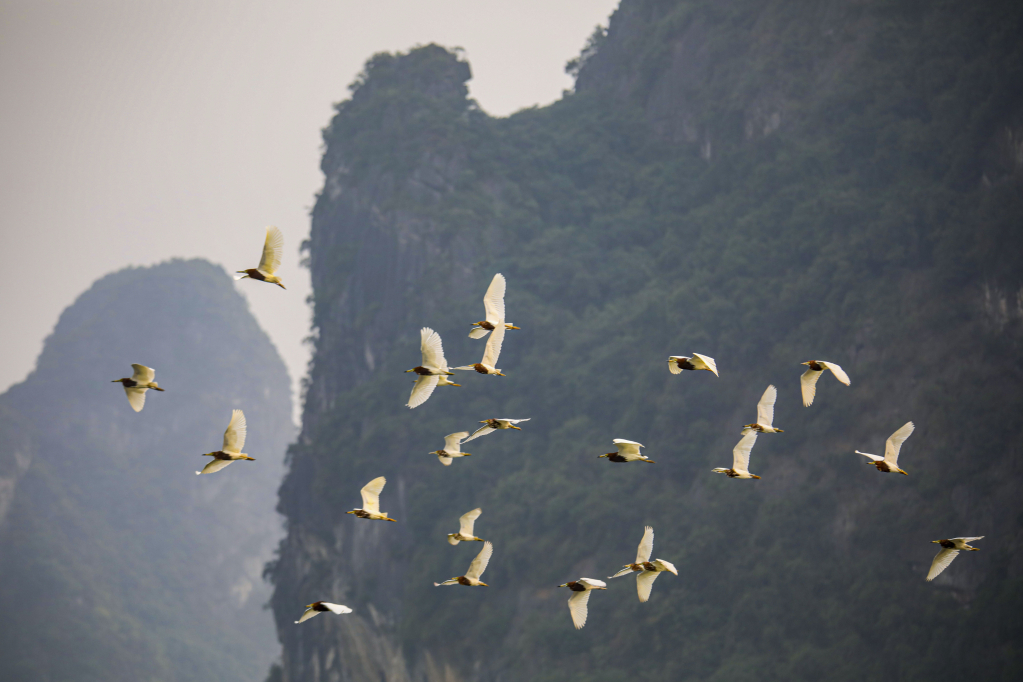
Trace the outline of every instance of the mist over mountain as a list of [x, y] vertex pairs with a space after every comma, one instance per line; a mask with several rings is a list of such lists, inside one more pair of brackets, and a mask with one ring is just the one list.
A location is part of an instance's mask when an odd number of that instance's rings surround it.
[[[1020, 677], [1023, 606], [1019, 416], [1021, 409], [1023, 140], [1023, 7], [1017, 3], [624, 1], [575, 62], [576, 90], [550, 106], [492, 119], [466, 97], [470, 66], [456, 53], [434, 45], [373, 57], [324, 132], [324, 186], [314, 208], [308, 251], [314, 289], [315, 350], [302, 426], [279, 497], [289, 531], [269, 572], [276, 586], [272, 601], [284, 655], [271, 680], [536, 680], [899, 680]], [[461, 388], [440, 388], [417, 410], [405, 409], [422, 326], [439, 330], [452, 366], [479, 361], [484, 343], [465, 338], [495, 271], [508, 277], [507, 318], [523, 329], [507, 333], [500, 363], [508, 377], [460, 375]], [[560, 584], [584, 576], [604, 578], [632, 559], [646, 523], [656, 528], [654, 555], [674, 562], [680, 575], [660, 577], [647, 604], [638, 603], [632, 577], [616, 580], [591, 599], [587, 628], [573, 630]], [[759, 437], [750, 464], [760, 481], [728, 480], [709, 469], [730, 464], [732, 449], [768, 383], [780, 390], [775, 421], [786, 433]], [[482, 507], [474, 532], [495, 544], [484, 588], [434, 588], [432, 583], [462, 573], [480, 546], [444, 542], [462, 512]], [[473, 456], [443, 468], [429, 453], [445, 436], [492, 417], [531, 418], [522, 432], [500, 432], [469, 444]], [[918, 427], [901, 454], [908, 477], [881, 474], [852, 451], [880, 452], [889, 434], [911, 419]], [[940, 537], [985, 534], [981, 551], [960, 558], [932, 584], [923, 581]], [[825, 375], [810, 409], [800, 404], [800, 361], [839, 362], [853, 378], [849, 389]], [[343, 513], [359, 505], [359, 487], [380, 474], [389, 479], [380, 504], [399, 524], [364, 522]], [[617, 465], [598, 459], [616, 437], [640, 441], [657, 465]], [[696, 351], [716, 358], [721, 373], [668, 374], [666, 357]], [[320, 599], [346, 603], [355, 613], [293, 625], [303, 604]]]
[[[287, 443], [293, 439], [289, 381], [285, 366], [223, 269], [201, 260], [177, 260], [150, 267], [125, 269], [100, 279], [63, 312], [29, 377], [0, 396], [0, 602], [0, 679], [26, 681], [253, 680], [261, 677], [279, 650], [265, 605], [269, 592], [261, 572], [283, 530], [273, 505]], [[193, 473], [209, 461], [199, 455], [219, 448], [233, 408], [244, 409], [249, 424], [246, 451], [258, 461], [237, 463], [216, 475], [198, 477]], [[132, 375], [132, 362], [154, 367], [163, 393], [149, 391], [144, 409], [137, 414], [129, 407], [123, 388], [110, 380]]]

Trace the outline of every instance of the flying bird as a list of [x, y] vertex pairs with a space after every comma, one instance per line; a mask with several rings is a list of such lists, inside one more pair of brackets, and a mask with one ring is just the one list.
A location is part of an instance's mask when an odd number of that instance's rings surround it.
[[471, 456], [471, 453], [463, 453], [460, 449], [460, 444], [469, 434], [463, 431], [450, 434], [445, 437], [445, 444], [444, 449], [430, 452], [429, 454], [433, 454], [437, 455], [441, 463], [446, 466], [450, 466], [454, 458], [458, 457]]
[[913, 432], [915, 428], [914, 423], [910, 421], [901, 427], [887, 439], [886, 444], [885, 455], [883, 458], [875, 455], [855, 450], [856, 453], [863, 455], [869, 458], [879, 471], [887, 473], [894, 472], [901, 473], [908, 476], [908, 473], [898, 467], [898, 459], [902, 445]]
[[697, 353], [693, 353], [692, 357], [682, 356], [669, 356], [668, 362], [670, 371], [674, 374], [679, 374], [684, 370], [705, 370], [713, 372], [715, 376], [719, 376], [715, 360], [707, 356]]
[[484, 302], [486, 313], [486, 320], [474, 323], [469, 337], [475, 339], [483, 338], [499, 324], [503, 324], [506, 329], [520, 329], [510, 323], [504, 322], [505, 314], [504, 298], [506, 289], [506, 282], [504, 276], [498, 272], [494, 277], [484, 297]]
[[386, 483], [386, 479], [383, 475], [372, 480], [360, 490], [363, 502], [363, 508], [346, 512], [346, 514], [354, 514], [359, 518], [378, 520], [397, 521], [388, 517], [386, 512], [379, 511], [379, 496]]
[[281, 265], [284, 241], [282, 232], [276, 226], [268, 226], [266, 233], [266, 237], [260, 262], [257, 268], [252, 268], [238, 271], [234, 279], [239, 280], [249, 278], [274, 284], [286, 289], [275, 273]]
[[195, 471], [197, 475], [214, 473], [224, 468], [234, 461], [241, 460], [255, 461], [255, 459], [241, 452], [245, 442], [247, 433], [247, 426], [246, 419], [241, 409], [235, 409], [232, 413], [232, 417], [225, 432], [222, 448], [218, 451], [201, 455], [215, 458], [200, 471]]
[[617, 578], [632, 572], [638, 572], [637, 579], [637, 590], [640, 603], [648, 601], [653, 583], [661, 572], [670, 572], [677, 576], [677, 571], [673, 564], [665, 560], [657, 559], [652, 562], [650, 560], [654, 538], [654, 532], [652, 526], [646, 526], [645, 531], [638, 548], [635, 563], [627, 564], [609, 579]]
[[134, 411], [139, 412], [143, 409], [146, 391], [150, 389], [163, 392], [165, 389], [160, 388], [154, 380], [155, 370], [140, 364], [132, 363], [132, 367], [134, 372], [131, 378], [123, 378], [111, 381], [114, 383], [122, 383], [130, 405]]
[[475, 541], [486, 542], [481, 538], [473, 536], [474, 528], [474, 522], [481, 514], [481, 509], [477, 508], [462, 515], [459, 520], [460, 526], [459, 532], [454, 534], [448, 534], [448, 542], [452, 545], [456, 545], [463, 541]]
[[750, 430], [739, 442], [733, 449], [733, 463], [732, 467], [728, 469], [722, 468], [716, 468], [711, 471], [726, 474], [729, 478], [752, 479], [760, 479], [760, 476], [749, 473], [748, 468], [750, 453], [758, 435], [756, 431]]
[[618, 452], [614, 453], [606, 453], [599, 456], [599, 458], [607, 458], [613, 462], [624, 462], [641, 461], [649, 463], [656, 463], [641, 453], [639, 449], [646, 446], [636, 442], [623, 439], [614, 439], [613, 443], [617, 446]]
[[607, 590], [605, 582], [584, 577], [558, 586], [559, 587], [567, 587], [573, 592], [568, 600], [568, 604], [574, 625], [577, 630], [582, 628], [586, 624], [588, 613], [588, 602], [591, 590]]
[[464, 442], [468, 442], [472, 440], [489, 434], [497, 430], [502, 430], [511, 429], [522, 430], [516, 424], [531, 420], [530, 418], [522, 419], [512, 419], [494, 418], [480, 421], [485, 425], [479, 428], [468, 438]]
[[451, 381], [446, 377], [453, 374], [449, 369], [444, 353], [440, 334], [425, 326], [421, 331], [421, 342], [422, 364], [405, 372], [415, 372], [418, 376], [413, 387], [407, 406], [412, 409], [422, 404], [430, 397], [437, 386], [442, 385], [461, 386]]
[[490, 337], [487, 341], [482, 361], [468, 366], [455, 367], [456, 370], [474, 370], [479, 373], [505, 376], [496, 366], [501, 350], [506, 329], [501, 319], [501, 324], [497, 325]]
[[850, 385], [850, 379], [843, 369], [837, 364], [824, 361], [808, 361], [800, 364], [809, 366], [808, 370], [802, 374], [800, 378], [803, 402], [804, 406], [810, 406], [813, 402], [815, 396], [816, 384], [821, 375], [826, 369], [831, 371], [838, 381], [848, 386]]
[[449, 585], [458, 584], [466, 586], [489, 586], [481, 581], [480, 577], [486, 569], [493, 552], [493, 548], [491, 543], [487, 541], [480, 552], [471, 563], [465, 575], [455, 577], [440, 583], [434, 583], [435, 586]]
[[769, 385], [762, 396], [757, 407], [757, 421], [751, 424], [745, 425], [741, 433], [745, 435], [753, 431], [760, 433], [780, 433], [784, 430], [773, 427], [774, 410], [777, 394], [777, 390], [774, 385]]
[[352, 613], [353, 610], [347, 606], [320, 601], [307, 605], [305, 611], [295, 623], [299, 624], [316, 616], [323, 612], [331, 612], [338, 615]]
[[927, 581], [931, 581], [944, 571], [961, 551], [979, 551], [979, 548], [972, 547], [968, 543], [982, 539], [984, 536], [978, 537], [962, 537], [932, 541], [932, 543], [939, 544], [942, 548], [934, 558], [926, 579]]

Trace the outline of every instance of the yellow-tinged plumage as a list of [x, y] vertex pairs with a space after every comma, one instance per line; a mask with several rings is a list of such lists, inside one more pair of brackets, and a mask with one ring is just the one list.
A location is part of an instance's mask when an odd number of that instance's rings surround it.
[[121, 383], [124, 389], [130, 405], [134, 411], [139, 412], [144, 408], [146, 393], [150, 389], [162, 392], [165, 391], [154, 381], [155, 370], [144, 365], [132, 363], [133, 373], [132, 377], [113, 380], [112, 383]]
[[237, 272], [235, 279], [238, 280], [248, 278], [275, 284], [285, 289], [281, 280], [276, 274], [282, 262], [284, 241], [282, 232], [275, 226], [269, 226], [266, 230], [266, 236], [260, 261], [257, 268], [251, 268]]
[[241, 460], [248, 460], [253, 461], [255, 459], [240, 451], [244, 446], [247, 434], [247, 423], [243, 411], [235, 408], [232, 413], [232, 417], [225, 432], [221, 450], [201, 455], [215, 458], [205, 466], [202, 471], [196, 471], [197, 475], [214, 473], [224, 468], [234, 461]]
[[386, 479], [383, 475], [372, 480], [360, 490], [363, 502], [363, 508], [346, 512], [346, 514], [353, 514], [360, 518], [375, 520], [397, 521], [389, 517], [386, 512], [381, 512], [379, 506], [379, 497], [386, 483]]

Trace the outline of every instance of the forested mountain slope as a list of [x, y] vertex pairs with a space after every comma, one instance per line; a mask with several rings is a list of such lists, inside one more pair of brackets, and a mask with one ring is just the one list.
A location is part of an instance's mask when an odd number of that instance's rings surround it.
[[[1013, 3], [623, 1], [604, 33], [596, 33], [576, 64], [577, 89], [553, 105], [494, 120], [467, 99], [468, 64], [436, 45], [372, 58], [324, 133], [324, 187], [314, 209], [310, 242], [316, 346], [301, 433], [279, 498], [289, 532], [270, 571], [284, 662], [270, 677], [285, 680], [650, 680], [1017, 679], [1022, 673], [1023, 553], [1020, 452], [1023, 216], [1023, 6]], [[507, 378], [461, 374], [462, 388], [441, 388], [416, 411], [405, 408], [422, 325], [440, 331], [452, 366], [479, 361], [484, 343], [465, 338], [495, 271], [508, 277], [508, 318], [523, 329], [507, 333], [500, 364]], [[656, 528], [654, 556], [671, 560], [680, 573], [659, 578], [649, 603], [638, 603], [631, 577], [592, 597], [586, 629], [573, 630], [560, 583], [583, 576], [604, 578], [633, 557], [645, 523]], [[765, 387], [780, 389], [775, 423], [786, 431], [758, 439], [750, 468], [762, 481], [730, 480], [709, 471], [731, 463], [731, 450]], [[432, 583], [462, 573], [479, 545], [445, 543], [462, 512], [482, 506], [475, 533], [495, 543], [485, 588], [434, 588]], [[429, 453], [445, 436], [490, 417], [532, 417], [522, 432], [496, 433], [466, 446], [473, 456], [443, 468]], [[882, 451], [885, 438], [910, 419], [918, 426], [901, 454], [908, 477], [880, 474], [852, 450]], [[800, 404], [799, 363], [812, 358], [839, 362], [853, 378], [849, 389], [825, 375], [810, 409]], [[923, 581], [939, 537], [987, 536], [932, 584]], [[358, 488], [378, 474], [389, 478], [380, 504], [399, 524], [363, 522], [343, 513], [360, 505]], [[643, 442], [656, 465], [616, 465], [600, 459], [615, 437]], [[716, 357], [720, 373], [668, 374], [666, 357], [695, 351]], [[350, 605], [355, 614], [293, 625], [303, 605], [321, 598]]]
[[[262, 567], [281, 535], [281, 519], [273, 510], [286, 445], [295, 435], [290, 420], [290, 383], [283, 363], [224, 270], [205, 261], [191, 260], [123, 270], [100, 279], [63, 312], [31, 375], [0, 397], [0, 653], [0, 676], [3, 680], [116, 682], [259, 679], [278, 651], [265, 603], [270, 591], [261, 578]], [[199, 455], [219, 448], [233, 408], [243, 408], [249, 422], [246, 449], [257, 461], [238, 463], [215, 475], [198, 477], [193, 473], [209, 461]], [[163, 393], [149, 392], [142, 412], [131, 410], [121, 385], [109, 382], [132, 374], [132, 362], [153, 366]]]

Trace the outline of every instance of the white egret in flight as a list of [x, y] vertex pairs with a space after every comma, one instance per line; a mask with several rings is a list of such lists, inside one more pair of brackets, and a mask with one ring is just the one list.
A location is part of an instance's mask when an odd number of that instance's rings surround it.
[[197, 475], [214, 473], [224, 468], [234, 461], [241, 460], [255, 461], [253, 458], [241, 452], [245, 442], [247, 433], [247, 422], [242, 410], [236, 408], [232, 413], [232, 417], [225, 432], [221, 450], [201, 455], [215, 458], [207, 464], [202, 471], [196, 471]]
[[760, 400], [757, 407], [757, 421], [751, 424], [745, 425], [741, 434], [745, 435], [752, 431], [760, 433], [783, 433], [782, 429], [774, 428], [773, 423], [775, 402], [777, 398], [777, 389], [771, 384], [765, 391]]
[[460, 444], [469, 434], [463, 431], [450, 434], [445, 437], [445, 445], [443, 449], [428, 453], [437, 455], [441, 463], [446, 466], [450, 466], [454, 458], [458, 457], [471, 456], [471, 453], [463, 453], [460, 449]]
[[868, 457], [879, 471], [887, 473], [895, 472], [907, 475], [909, 474], [898, 467], [898, 459], [902, 445], [915, 429], [914, 423], [910, 421], [901, 427], [887, 439], [884, 458], [875, 455], [855, 450], [856, 453]]
[[582, 628], [586, 624], [588, 613], [588, 602], [591, 590], [607, 590], [605, 582], [584, 577], [558, 586], [559, 587], [567, 587], [573, 592], [568, 600], [568, 604], [574, 625], [577, 630]]
[[412, 409], [426, 402], [438, 385], [461, 386], [448, 380], [447, 376], [452, 374], [449, 369], [444, 353], [440, 334], [425, 326], [421, 331], [421, 342], [422, 364], [405, 372], [415, 372], [418, 376], [413, 387], [407, 406]]
[[941, 549], [934, 558], [926, 579], [927, 581], [931, 581], [944, 571], [961, 551], [979, 551], [979, 549], [969, 545], [970, 542], [983, 539], [984, 535], [977, 537], [962, 537], [938, 540], [932, 542], [940, 545]]
[[140, 364], [132, 363], [132, 367], [134, 372], [131, 378], [123, 378], [111, 381], [114, 383], [122, 383], [130, 405], [134, 411], [139, 412], [143, 409], [146, 391], [150, 389], [163, 392], [165, 389], [160, 388], [154, 380], [155, 370]]
[[493, 548], [491, 543], [487, 541], [480, 552], [471, 563], [465, 575], [455, 577], [440, 583], [434, 583], [435, 586], [450, 585], [458, 584], [466, 586], [489, 586], [479, 579], [486, 569], [493, 552]]
[[504, 430], [509, 429], [522, 430], [516, 424], [531, 420], [530, 418], [520, 419], [514, 419], [494, 418], [480, 421], [485, 425], [479, 428], [468, 438], [464, 442], [468, 442], [475, 439], [489, 434], [497, 430]]
[[502, 320], [502, 324], [497, 325], [487, 342], [482, 362], [467, 366], [455, 367], [456, 370], [474, 370], [478, 373], [505, 376], [496, 366], [501, 350], [506, 330]]
[[352, 613], [352, 609], [346, 606], [320, 601], [307, 605], [305, 611], [295, 623], [299, 624], [316, 616], [323, 612], [331, 612], [335, 614], [343, 614]]
[[815, 396], [816, 384], [821, 375], [826, 369], [831, 371], [838, 381], [848, 386], [851, 384], [850, 379], [843, 369], [837, 364], [825, 361], [808, 361], [800, 364], [809, 365], [809, 369], [801, 375], [800, 379], [803, 402], [804, 406], [810, 406], [813, 402]]
[[506, 329], [520, 329], [510, 323], [504, 322], [505, 316], [505, 305], [504, 300], [506, 288], [506, 282], [504, 276], [498, 272], [494, 277], [484, 297], [484, 302], [486, 313], [486, 320], [474, 323], [469, 337], [475, 339], [483, 338], [499, 324], [503, 324]]
[[275, 274], [282, 262], [284, 240], [281, 232], [276, 226], [268, 226], [266, 232], [266, 236], [261, 259], [258, 267], [239, 271], [235, 276], [236, 280], [248, 278], [275, 284], [285, 289], [279, 277]]
[[713, 372], [715, 376], [719, 376], [715, 360], [707, 356], [697, 353], [693, 353], [692, 357], [682, 356], [669, 356], [668, 362], [670, 371], [674, 374], [679, 374], [684, 370], [705, 370]]
[[638, 548], [635, 562], [625, 566], [609, 579], [616, 578], [634, 572], [638, 572], [637, 579], [637, 591], [640, 602], [646, 602], [649, 598], [654, 580], [658, 577], [660, 572], [670, 572], [677, 576], [678, 573], [674, 565], [667, 561], [659, 559], [650, 562], [654, 537], [654, 532], [652, 526], [646, 526], [645, 531]]
[[756, 431], [750, 430], [739, 442], [733, 449], [733, 463], [732, 467], [728, 469], [722, 468], [716, 468], [711, 471], [726, 474], [729, 478], [752, 479], [760, 479], [760, 476], [749, 473], [748, 469], [750, 453], [758, 435]]
[[379, 511], [379, 496], [386, 483], [386, 479], [383, 475], [372, 480], [360, 490], [363, 502], [363, 508], [346, 512], [346, 514], [354, 514], [359, 518], [378, 520], [397, 521], [388, 517], [387, 513]]
[[448, 542], [452, 545], [456, 545], [463, 541], [476, 541], [485, 542], [484, 539], [474, 536], [474, 522], [481, 514], [481, 509], [477, 508], [462, 515], [459, 520], [460, 528], [459, 532], [454, 534], [448, 534]]
[[618, 452], [614, 453], [606, 453], [599, 456], [599, 458], [607, 458], [611, 461], [620, 463], [624, 462], [641, 461], [649, 463], [656, 463], [641, 453], [639, 449], [646, 446], [636, 442], [623, 439], [614, 439], [613, 442], [618, 448]]

